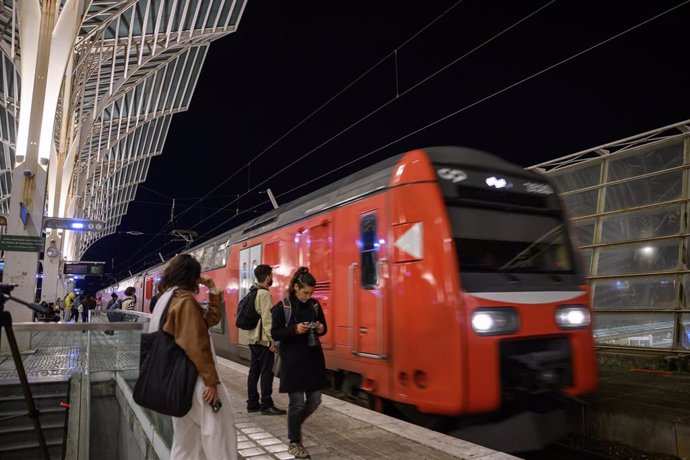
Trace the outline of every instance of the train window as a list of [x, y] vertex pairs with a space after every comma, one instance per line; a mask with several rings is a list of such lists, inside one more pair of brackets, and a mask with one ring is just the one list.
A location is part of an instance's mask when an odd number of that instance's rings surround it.
[[202, 259], [200, 263], [203, 270], [208, 270], [212, 265], [213, 261], [213, 257], [215, 250], [215, 245], [212, 244], [204, 248]]
[[213, 268], [218, 268], [222, 267], [226, 265], [227, 255], [227, 243], [219, 243], [216, 250], [214, 257], [213, 264]]
[[361, 217], [360, 222], [360, 244], [361, 266], [361, 288], [370, 290], [378, 287], [377, 257], [378, 247], [376, 240], [377, 228], [377, 220], [375, 214], [368, 214]]

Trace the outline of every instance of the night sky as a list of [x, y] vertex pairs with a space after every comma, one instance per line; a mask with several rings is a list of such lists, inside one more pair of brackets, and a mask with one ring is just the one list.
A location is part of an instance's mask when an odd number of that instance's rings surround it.
[[[201, 237], [197, 243], [227, 230], [272, 208], [261, 191], [269, 186], [283, 204], [382, 159], [420, 146], [457, 145], [486, 150], [525, 167], [690, 118], [690, 79], [687, 68], [690, 39], [690, 1], [519, 1], [478, 0], [450, 1], [248, 1], [237, 32], [211, 44], [189, 111], [174, 116], [163, 154], [152, 160], [147, 181], [141, 185], [117, 233], [97, 241], [82, 259], [107, 261], [106, 270], [120, 279], [159, 261], [158, 252], [169, 258], [185, 246], [168, 235], [173, 228], [196, 230]], [[601, 46], [478, 104], [480, 100], [678, 5], [682, 6]], [[378, 62], [383, 61], [303, 124], [270, 148], [274, 143]], [[290, 194], [292, 188], [365, 155], [362, 159]], [[480, 45], [542, 7], [538, 12], [485, 45]], [[410, 134], [455, 112], [453, 116], [417, 133]], [[420, 82], [464, 55], [467, 55], [425, 82]], [[170, 222], [172, 198], [176, 198], [175, 221]], [[306, 154], [304, 158], [272, 178], [274, 174]], [[445, 12], [443, 16], [414, 38], [408, 40]], [[128, 235], [127, 231], [143, 232], [140, 236]]]

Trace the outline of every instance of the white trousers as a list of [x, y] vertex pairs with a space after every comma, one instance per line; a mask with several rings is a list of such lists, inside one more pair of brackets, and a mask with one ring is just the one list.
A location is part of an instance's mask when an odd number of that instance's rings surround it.
[[237, 444], [232, 407], [224, 384], [220, 383], [217, 387], [218, 393], [222, 406], [218, 413], [214, 413], [211, 406], [203, 401], [203, 393], [205, 385], [201, 377], [198, 377], [196, 382], [192, 407], [184, 417], [172, 417], [174, 432], [170, 460], [237, 460]]

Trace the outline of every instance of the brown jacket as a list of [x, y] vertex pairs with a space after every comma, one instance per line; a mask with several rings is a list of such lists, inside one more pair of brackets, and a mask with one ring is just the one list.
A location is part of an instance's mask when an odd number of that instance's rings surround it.
[[217, 385], [220, 381], [215, 366], [208, 329], [219, 322], [221, 315], [222, 290], [220, 294], [209, 294], [208, 310], [203, 310], [196, 300], [193, 293], [184, 289], [177, 289], [172, 297], [163, 330], [174, 336], [176, 344], [182, 348], [195, 366], [198, 373], [203, 379], [206, 386]]

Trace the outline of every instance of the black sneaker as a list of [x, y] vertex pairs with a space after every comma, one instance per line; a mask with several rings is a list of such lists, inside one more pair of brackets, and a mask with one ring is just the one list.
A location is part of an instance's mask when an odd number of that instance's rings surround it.
[[275, 406], [272, 406], [266, 409], [262, 409], [261, 412], [262, 415], [282, 415], [286, 414], [286, 411], [281, 409], [276, 408]]
[[250, 413], [259, 412], [261, 410], [260, 407], [250, 407], [252, 408], [247, 408], [247, 412]]

